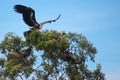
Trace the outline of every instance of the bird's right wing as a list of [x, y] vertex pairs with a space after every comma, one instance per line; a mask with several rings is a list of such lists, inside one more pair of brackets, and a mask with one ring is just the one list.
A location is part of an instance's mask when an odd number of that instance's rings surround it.
[[28, 7], [21, 5], [15, 5], [14, 8], [15, 11], [22, 14], [28, 12], [29, 11]]
[[39, 25], [36, 21], [35, 16], [35, 12], [32, 8], [21, 5], [15, 5], [14, 7], [15, 11], [22, 14], [23, 15], [23, 19], [26, 24], [33, 27], [35, 26], [39, 26]]

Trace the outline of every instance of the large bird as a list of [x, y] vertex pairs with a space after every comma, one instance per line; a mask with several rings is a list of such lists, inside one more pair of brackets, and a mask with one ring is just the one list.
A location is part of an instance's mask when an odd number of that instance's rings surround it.
[[61, 15], [59, 15], [56, 19], [52, 20], [45, 21], [39, 24], [36, 20], [35, 17], [35, 11], [31, 8], [26, 6], [20, 5], [15, 5], [14, 7], [15, 11], [21, 14], [22, 14], [24, 22], [29, 26], [33, 28], [31, 29], [41, 29], [44, 24], [54, 22], [59, 19]]

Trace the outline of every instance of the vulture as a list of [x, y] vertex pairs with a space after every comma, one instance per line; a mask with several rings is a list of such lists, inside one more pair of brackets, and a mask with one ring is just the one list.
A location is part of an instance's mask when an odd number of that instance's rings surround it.
[[30, 47], [21, 51], [15, 50], [14, 50], [9, 53], [10, 55], [18, 58], [19, 57], [21, 57], [25, 58], [29, 56], [32, 52], [32, 48], [33, 48], [31, 45]]
[[33, 28], [31, 29], [41, 29], [44, 24], [54, 22], [59, 19], [61, 15], [59, 15], [56, 19], [44, 21], [45, 22], [39, 23], [37, 22], [35, 16], [35, 12], [32, 8], [22, 5], [15, 5], [14, 8], [15, 11], [21, 14], [22, 14], [24, 22], [29, 26]]
[[72, 52], [66, 51], [64, 52], [64, 56], [63, 60], [69, 62], [67, 63], [71, 63], [75, 64], [76, 62], [76, 58], [73, 54]]
[[31, 45], [30, 47], [21, 51], [17, 50], [10, 51], [9, 56], [17, 58], [22, 64], [24, 66], [28, 63], [25, 58], [27, 58], [32, 52], [33, 47]]

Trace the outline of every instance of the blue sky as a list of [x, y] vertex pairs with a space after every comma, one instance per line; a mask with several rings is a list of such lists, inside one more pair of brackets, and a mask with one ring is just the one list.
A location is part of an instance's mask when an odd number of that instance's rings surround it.
[[54, 0], [1, 0], [0, 5], [0, 21], [1, 25], [0, 26], [0, 42], [3, 39], [5, 34], [9, 32], [13, 32], [22, 37], [24, 31], [28, 30], [29, 28], [23, 21], [21, 15], [14, 12], [13, 7], [13, 6], [17, 4], [21, 4], [32, 7], [36, 12], [36, 17], [38, 22], [45, 21], [43, 20], [53, 19], [57, 17], [60, 13], [62, 15], [60, 19], [55, 23], [50, 24], [46, 24], [42, 29], [43, 30], [47, 30], [45, 29], [51, 30], [55, 30], [60, 31], [81, 33], [86, 36], [89, 41], [97, 48], [98, 52], [98, 53], [96, 56], [96, 62], [89, 66], [92, 68], [92, 66], [98, 64], [99, 62], [102, 66], [102, 70], [106, 75], [107, 80], [119, 80], [120, 78], [119, 74], [120, 74], [120, 48], [120, 1], [118, 0], [58, 0], [60, 1]]

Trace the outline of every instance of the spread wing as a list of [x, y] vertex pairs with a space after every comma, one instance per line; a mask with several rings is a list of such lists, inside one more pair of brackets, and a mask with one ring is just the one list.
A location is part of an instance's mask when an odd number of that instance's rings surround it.
[[61, 14], [59, 14], [59, 15], [56, 19], [44, 21], [45, 22], [41, 22], [39, 28], [40, 28], [45, 24], [55, 22], [60, 18]]
[[14, 7], [15, 11], [22, 14], [23, 15], [23, 19], [26, 24], [33, 27], [38, 27], [39, 25], [36, 20], [35, 17], [35, 12], [32, 8], [21, 5], [15, 5]]

